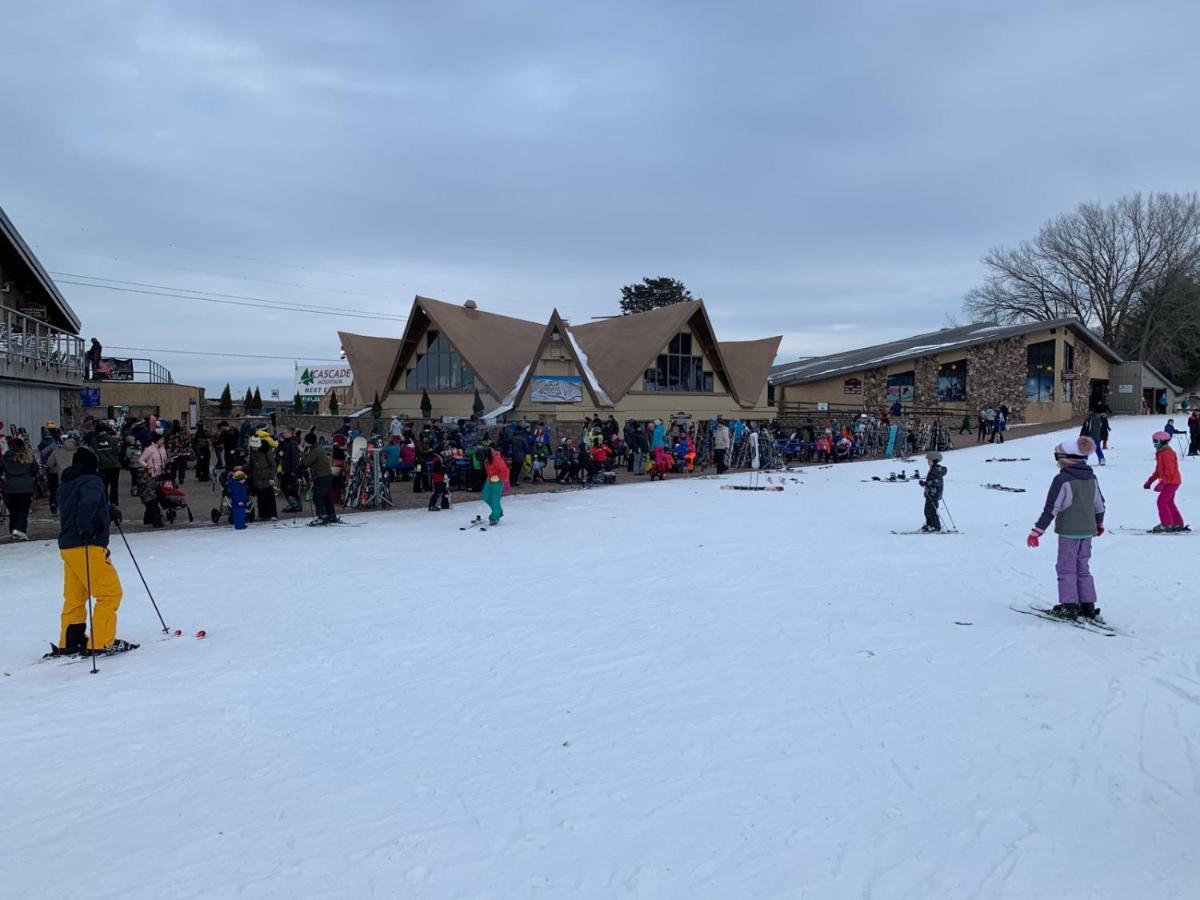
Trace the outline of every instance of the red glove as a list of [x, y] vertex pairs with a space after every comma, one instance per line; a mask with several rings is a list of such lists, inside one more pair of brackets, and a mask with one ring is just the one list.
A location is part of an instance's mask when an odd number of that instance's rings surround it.
[[1027, 538], [1027, 546], [1031, 548], [1039, 548], [1040, 532], [1033, 530]]
[[1102, 536], [1105, 532], [1105, 528], [1103, 524], [1097, 524], [1097, 532], [1096, 537]]

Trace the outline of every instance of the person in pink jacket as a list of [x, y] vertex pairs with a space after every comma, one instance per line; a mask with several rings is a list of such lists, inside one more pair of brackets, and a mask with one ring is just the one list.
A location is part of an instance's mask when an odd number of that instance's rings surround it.
[[167, 472], [169, 458], [163, 443], [162, 433], [151, 432], [151, 441], [139, 457], [139, 467], [143, 476], [143, 485], [140, 495], [145, 508], [143, 523], [158, 528], [163, 527], [161, 508], [158, 501], [158, 493], [156, 479]]

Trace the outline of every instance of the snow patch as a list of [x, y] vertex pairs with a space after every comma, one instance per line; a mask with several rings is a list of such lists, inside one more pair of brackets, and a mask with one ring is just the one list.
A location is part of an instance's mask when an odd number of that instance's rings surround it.
[[565, 329], [565, 331], [581, 370], [591, 386], [601, 406], [610, 406], [614, 405], [589, 366], [587, 356], [569, 328]]

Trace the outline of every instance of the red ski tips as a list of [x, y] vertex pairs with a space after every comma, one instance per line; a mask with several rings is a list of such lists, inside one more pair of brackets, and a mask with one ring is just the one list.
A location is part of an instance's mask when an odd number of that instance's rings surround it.
[[198, 639], [202, 639], [206, 637], [206, 633], [204, 630], [196, 631], [195, 637]]
[[174, 637], [178, 637], [182, 635], [182, 631], [178, 629], [176, 629], [173, 633]]

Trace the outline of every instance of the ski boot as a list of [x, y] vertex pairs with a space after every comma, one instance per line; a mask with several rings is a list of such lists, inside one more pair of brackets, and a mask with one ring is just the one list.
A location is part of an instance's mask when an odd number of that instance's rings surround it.
[[1160, 524], [1150, 529], [1150, 533], [1155, 534], [1160, 534], [1169, 533], [1173, 530], [1173, 526], [1168, 526]]
[[1067, 620], [1075, 620], [1079, 617], [1080, 609], [1079, 604], [1070, 603], [1064, 604], [1061, 603], [1056, 605], [1048, 611], [1048, 614], [1056, 618]]
[[[137, 649], [140, 645], [120, 639], [114, 639], [109, 645], [94, 651], [96, 655], [112, 655]], [[81, 651], [86, 655], [88, 650]]]
[[1167, 530], [1171, 533], [1181, 533], [1190, 531], [1190, 527], [1186, 525], [1177, 525], [1169, 526]]
[[938, 533], [942, 530], [940, 527], [936, 527], [926, 524], [921, 527], [920, 531], [923, 533]]
[[488, 522], [489, 526], [493, 527], [498, 525], [499, 523], [497, 519], [493, 517], [489, 517]]
[[1101, 624], [1105, 624], [1104, 620], [1100, 615], [1100, 608], [1092, 604], [1084, 603], [1079, 605], [1078, 618], [1085, 619]]

